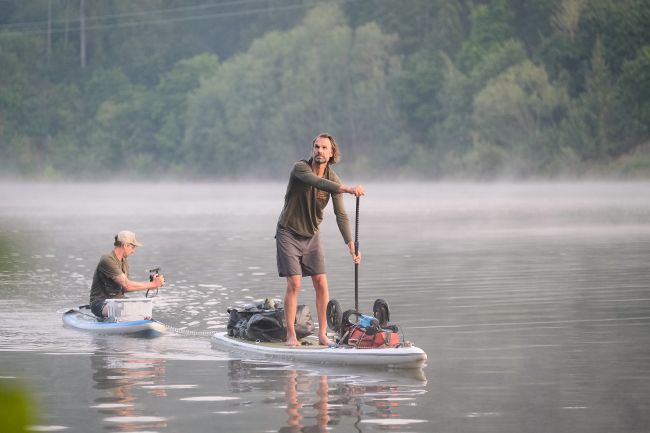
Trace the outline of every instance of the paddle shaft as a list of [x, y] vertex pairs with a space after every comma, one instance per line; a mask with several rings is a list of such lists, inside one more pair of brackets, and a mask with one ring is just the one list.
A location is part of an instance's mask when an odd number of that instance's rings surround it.
[[[355, 240], [354, 244], [355, 250], [355, 256], [357, 256], [359, 252], [358, 231], [359, 233], [359, 208], [360, 198], [358, 195], [356, 198], [356, 206], [355, 229]], [[355, 262], [355, 311], [357, 312], [359, 311], [358, 304], [358, 272], [359, 264]]]

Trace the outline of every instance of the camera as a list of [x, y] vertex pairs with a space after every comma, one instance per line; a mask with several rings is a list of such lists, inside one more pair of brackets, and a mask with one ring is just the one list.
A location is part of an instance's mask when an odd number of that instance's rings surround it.
[[[149, 272], [149, 279], [152, 283], [156, 275], [159, 275], [161, 267], [155, 267], [157, 268], [150, 269]], [[147, 289], [145, 296], [146, 298], [158, 296], [158, 288], [156, 288], [154, 294], [153, 291], [151, 297], [149, 294], [152, 289]]]
[[157, 268], [150, 269], [149, 272], [149, 280], [152, 282], [155, 276], [159, 274], [161, 268], [159, 267], [155, 267]]

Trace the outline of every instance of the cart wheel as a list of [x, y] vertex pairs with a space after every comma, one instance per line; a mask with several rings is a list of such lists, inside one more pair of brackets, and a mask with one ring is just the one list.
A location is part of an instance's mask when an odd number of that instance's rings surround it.
[[381, 327], [387, 326], [390, 320], [390, 315], [388, 303], [382, 299], [377, 299], [373, 306], [373, 311], [374, 317], [378, 320]]
[[330, 329], [335, 332], [339, 332], [341, 328], [342, 318], [342, 312], [341, 307], [338, 301], [333, 299], [328, 302], [326, 312], [327, 324]]
[[[353, 309], [350, 309], [343, 312], [342, 317], [342, 325], [346, 328], [355, 324], [356, 324], [360, 316], [360, 315], [357, 311]], [[354, 315], [354, 321], [351, 321], [350, 317]]]

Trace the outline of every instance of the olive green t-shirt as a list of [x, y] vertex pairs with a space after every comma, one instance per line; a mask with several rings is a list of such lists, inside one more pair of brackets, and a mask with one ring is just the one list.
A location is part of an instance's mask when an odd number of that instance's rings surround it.
[[311, 161], [300, 160], [296, 163], [291, 172], [285, 196], [284, 206], [280, 215], [278, 225], [295, 233], [300, 236], [311, 237], [319, 230], [319, 226], [323, 219], [323, 211], [328, 202], [331, 195], [338, 228], [345, 242], [349, 243], [352, 239], [348, 217], [345, 210], [343, 196], [339, 191], [341, 181], [328, 164], [323, 177], [319, 177], [312, 172]]
[[124, 298], [124, 290], [116, 280], [122, 275], [128, 276], [129, 268], [127, 259], [119, 260], [113, 251], [101, 257], [94, 274], [90, 294], [90, 303], [92, 304], [97, 301], [114, 298]]

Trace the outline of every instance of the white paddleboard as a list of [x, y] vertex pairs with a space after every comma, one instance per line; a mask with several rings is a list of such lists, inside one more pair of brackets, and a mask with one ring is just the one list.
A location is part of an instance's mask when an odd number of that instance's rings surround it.
[[427, 354], [421, 349], [414, 346], [407, 346], [395, 348], [383, 348], [361, 349], [345, 346], [320, 346], [316, 338], [307, 337], [301, 340], [310, 344], [293, 347], [288, 347], [282, 342], [274, 343], [254, 342], [228, 336], [226, 332], [217, 332], [211, 338], [212, 348], [260, 359], [284, 362], [300, 362], [327, 365], [339, 365], [411, 369], [422, 368], [427, 360]]
[[89, 309], [70, 309], [63, 314], [63, 319], [64, 326], [81, 330], [104, 334], [135, 334], [145, 336], [158, 336], [165, 332], [165, 326], [159, 322], [152, 320], [140, 320], [120, 322], [103, 322], [98, 320]]

